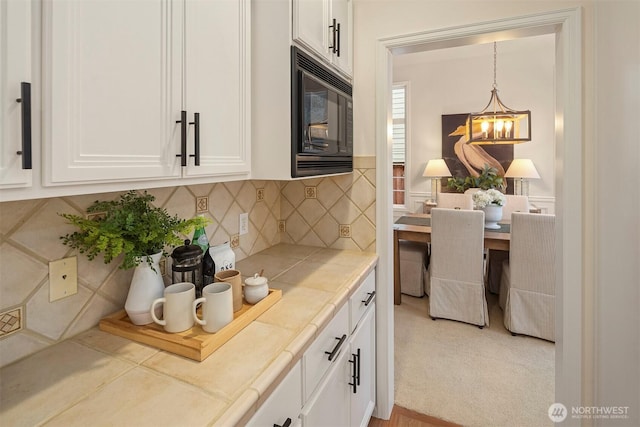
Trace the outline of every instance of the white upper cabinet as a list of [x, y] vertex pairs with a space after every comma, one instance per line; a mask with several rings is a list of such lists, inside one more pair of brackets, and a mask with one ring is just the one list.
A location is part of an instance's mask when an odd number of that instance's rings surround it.
[[352, 30], [352, 0], [335, 0], [331, 2], [331, 18], [336, 20], [336, 37], [335, 48], [331, 50], [333, 54], [332, 61], [336, 66], [350, 77], [353, 75], [353, 65], [352, 51], [353, 41]]
[[[250, 108], [250, 66], [248, 1], [229, 0], [201, 1], [186, 1], [185, 50], [185, 92], [183, 108], [188, 112], [189, 122], [194, 122], [194, 114], [199, 113], [199, 166], [195, 166], [195, 158], [190, 156], [186, 176], [209, 175], [248, 174], [250, 170]], [[195, 128], [190, 125], [189, 155], [195, 155]]]
[[293, 0], [293, 39], [327, 60], [350, 78], [352, 75], [352, 0]]
[[2, 110], [0, 114], [0, 188], [10, 188], [29, 187], [32, 182], [31, 158], [30, 93], [32, 78], [32, 69], [31, 58], [32, 50], [31, 1], [8, 1], [2, 0], [0, 4], [0, 65], [0, 103]]
[[[45, 185], [61, 185], [141, 181], [202, 176], [248, 174], [250, 162], [247, 133], [248, 39], [246, 35], [249, 1], [223, 0], [211, 1], [115, 0], [43, 2], [43, 144], [45, 151]], [[199, 113], [199, 135], [196, 131], [194, 113]], [[181, 121], [184, 110], [186, 118], [184, 130]], [[194, 147], [199, 136], [199, 153]], [[198, 154], [200, 166], [195, 166]]]

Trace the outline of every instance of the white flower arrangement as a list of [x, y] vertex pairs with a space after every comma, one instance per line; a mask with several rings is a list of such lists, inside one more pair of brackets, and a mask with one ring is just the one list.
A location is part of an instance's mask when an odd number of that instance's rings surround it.
[[489, 205], [505, 206], [506, 200], [505, 196], [499, 191], [495, 189], [490, 189], [488, 190], [482, 190], [475, 192], [472, 196], [475, 208], [480, 209], [484, 208]]

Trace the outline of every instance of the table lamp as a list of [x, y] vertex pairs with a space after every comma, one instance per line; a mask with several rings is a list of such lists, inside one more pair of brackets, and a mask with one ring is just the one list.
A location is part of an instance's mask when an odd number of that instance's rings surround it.
[[441, 177], [448, 177], [452, 176], [444, 160], [445, 159], [433, 159], [428, 161], [422, 176], [431, 178], [431, 199], [428, 201], [431, 203], [436, 203], [437, 197], [437, 183]]
[[515, 194], [529, 196], [529, 179], [539, 179], [540, 177], [533, 163], [530, 159], [514, 159], [507, 170], [504, 176], [506, 178], [514, 178], [514, 184]]

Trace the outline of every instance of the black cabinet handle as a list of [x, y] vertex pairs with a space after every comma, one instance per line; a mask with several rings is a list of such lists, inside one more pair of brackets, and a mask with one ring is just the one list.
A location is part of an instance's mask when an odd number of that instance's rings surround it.
[[337, 34], [336, 28], [337, 28], [336, 24], [336, 20], [334, 17], [332, 20], [332, 24], [328, 27], [332, 29], [332, 45], [328, 48], [332, 49], [332, 53], [336, 53], [337, 50], [336, 45], [336, 32]]
[[32, 139], [31, 116], [31, 84], [27, 82], [21, 82], [21, 98], [16, 99], [16, 102], [21, 103], [21, 111], [22, 149], [15, 153], [22, 156], [22, 169], [32, 169]]
[[342, 334], [344, 335], [340, 338], [336, 337], [335, 339], [339, 341], [331, 352], [325, 351], [325, 354], [329, 355], [328, 360], [331, 361], [334, 359], [340, 348], [346, 339], [346, 334]]
[[288, 427], [290, 426], [292, 421], [291, 418], [287, 418], [283, 424], [282, 426], [279, 425], [274, 423], [273, 426], [273, 427]]
[[200, 113], [195, 112], [194, 115], [194, 122], [188, 123], [194, 125], [194, 154], [190, 155], [190, 157], [195, 157], [195, 166], [200, 166], [200, 142], [199, 135], [200, 137], [199, 124], [199, 117]]
[[360, 386], [360, 382], [361, 366], [361, 350], [362, 349], [358, 348], [357, 353], [357, 385]]
[[375, 291], [367, 293], [368, 297], [366, 300], [362, 300], [361, 302], [363, 302], [365, 306], [368, 306], [371, 302], [374, 297], [376, 292]]
[[357, 352], [352, 354], [353, 360], [349, 360], [349, 363], [353, 364], [352, 382], [347, 384], [353, 387], [352, 391], [355, 395], [357, 392], [357, 388], [360, 384], [360, 348], [358, 348]]
[[181, 111], [181, 120], [176, 121], [176, 123], [181, 123], [181, 153], [175, 156], [181, 158], [181, 166], [187, 166], [186, 150], [187, 148], [187, 111]]
[[[341, 29], [341, 24], [339, 23], [338, 22], [336, 31], [337, 35], [337, 47], [334, 52], [335, 53], [336, 53], [339, 58], [340, 56], [340, 51]], [[334, 43], [335, 45], [335, 40]]]

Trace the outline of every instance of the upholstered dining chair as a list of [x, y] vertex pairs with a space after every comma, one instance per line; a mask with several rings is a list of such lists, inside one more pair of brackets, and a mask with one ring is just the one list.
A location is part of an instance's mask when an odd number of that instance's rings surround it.
[[506, 202], [503, 208], [503, 220], [510, 220], [512, 212], [516, 212], [529, 213], [529, 200], [528, 196], [519, 195], [515, 195], [505, 194]]
[[[495, 250], [489, 250], [487, 267], [487, 286], [490, 292], [497, 294], [499, 293], [501, 277], [502, 264], [508, 257], [508, 252]], [[506, 201], [505, 205], [503, 207], [503, 220], [510, 221], [512, 212], [518, 212], [529, 213], [529, 200], [527, 196], [517, 195], [509, 195], [505, 195]]]
[[503, 263], [499, 302], [504, 311], [504, 326], [515, 335], [520, 334], [537, 337], [555, 342], [555, 261], [555, 215], [522, 213], [514, 212], [512, 216], [509, 259]]
[[484, 211], [478, 210], [464, 210], [433, 208], [431, 215], [431, 258], [428, 271], [430, 317], [433, 319], [444, 318], [473, 324], [482, 328], [489, 323], [483, 276]]
[[473, 210], [473, 202], [471, 194], [454, 193], [438, 193], [437, 198], [437, 208], [459, 209], [466, 210]]

